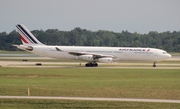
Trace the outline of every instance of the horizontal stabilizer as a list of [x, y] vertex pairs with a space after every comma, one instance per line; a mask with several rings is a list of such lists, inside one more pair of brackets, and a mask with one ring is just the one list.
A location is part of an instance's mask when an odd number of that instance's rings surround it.
[[13, 45], [15, 44], [11, 45], [14, 46], [20, 49], [28, 51], [32, 51], [33, 49], [33, 47], [31, 46], [19, 45]]

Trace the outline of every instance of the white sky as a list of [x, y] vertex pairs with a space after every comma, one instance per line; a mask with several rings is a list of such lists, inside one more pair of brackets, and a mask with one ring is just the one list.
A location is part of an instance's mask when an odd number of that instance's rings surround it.
[[57, 29], [62, 30], [69, 31], [77, 27], [84, 29], [95, 31], [100, 30], [107, 30], [117, 32], [121, 32], [122, 30], [126, 30], [130, 32], [147, 33], [150, 31], [156, 31], [160, 32], [171, 31], [180, 31], [180, 0], [0, 0], [0, 32], [6, 31], [8, 33], [16, 29], [15, 25], [18, 23], [24, 24], [28, 29], [33, 30], [40, 29], [44, 30], [51, 29]]

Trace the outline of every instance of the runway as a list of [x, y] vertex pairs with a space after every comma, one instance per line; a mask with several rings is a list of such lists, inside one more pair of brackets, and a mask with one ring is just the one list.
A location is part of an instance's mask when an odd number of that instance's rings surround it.
[[180, 100], [176, 100], [160, 99], [144, 99], [128, 98], [99, 98], [83, 97], [52, 97], [36, 96], [0, 96], [0, 99], [45, 99], [60, 100], [78, 100], [93, 101], [113, 101], [128, 102], [145, 102], [160, 103], [180, 103]]
[[[83, 61], [80, 66], [80, 63], [81, 62], [31, 62], [15, 61], [0, 61], [0, 67], [8, 67], [25, 68], [86, 68], [88, 67], [84, 67], [86, 63], [84, 62]], [[123, 63], [113, 63], [109, 64], [103, 63], [99, 63], [99, 66], [96, 68], [111, 68], [128, 69], [155, 69], [152, 67], [152, 63], [125, 63], [121, 62]], [[180, 69], [180, 64], [178, 63], [157, 63], [157, 65], [156, 69]], [[37, 63], [41, 63], [43, 65], [36, 65]]]

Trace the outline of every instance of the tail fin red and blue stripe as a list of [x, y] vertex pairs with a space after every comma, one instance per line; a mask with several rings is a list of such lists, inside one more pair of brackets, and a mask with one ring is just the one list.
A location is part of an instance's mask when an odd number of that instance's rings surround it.
[[17, 24], [16, 26], [18, 30], [18, 32], [20, 36], [21, 42], [22, 40], [23, 45], [45, 45], [43, 44], [39, 41], [38, 40], [25, 26], [21, 24]]

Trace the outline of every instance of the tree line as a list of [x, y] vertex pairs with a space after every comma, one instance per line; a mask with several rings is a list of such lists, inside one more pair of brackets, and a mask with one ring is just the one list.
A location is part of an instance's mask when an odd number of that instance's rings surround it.
[[[137, 32], [133, 33], [126, 31], [122, 31], [118, 33], [116, 32], [102, 30], [96, 31], [92, 31], [84, 29], [78, 27], [70, 31], [60, 31], [57, 29], [49, 29], [45, 31], [41, 30], [35, 30], [31, 31], [37, 38], [39, 40], [43, 43], [49, 45], [55, 45], [76, 46], [98, 46], [119, 47], [147, 47], [163, 49], [169, 52], [176, 52], [180, 51], [180, 31], [174, 31], [172, 32], [168, 31], [159, 33], [155, 31], [150, 31], [150, 32], [146, 34], [141, 34], [137, 33]], [[0, 50], [6, 50], [11, 51], [18, 50], [17, 48], [12, 46], [12, 44], [21, 44], [21, 42], [18, 33], [14, 30], [8, 34], [5, 32], [1, 32], [0, 35]]]

